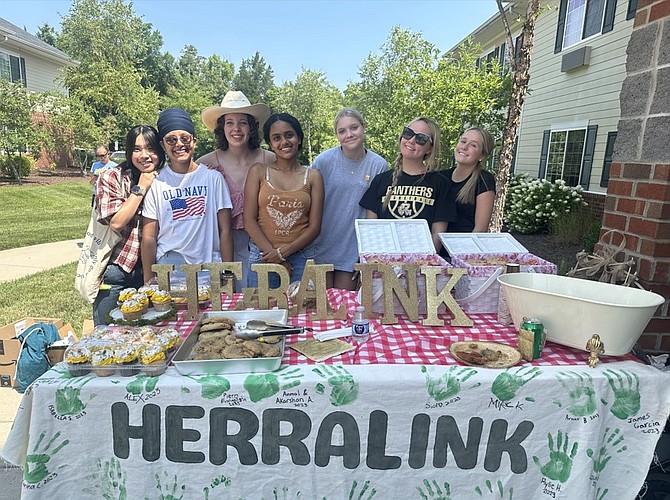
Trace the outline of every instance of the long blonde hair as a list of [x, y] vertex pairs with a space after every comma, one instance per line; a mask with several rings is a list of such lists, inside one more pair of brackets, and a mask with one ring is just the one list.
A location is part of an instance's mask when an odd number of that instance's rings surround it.
[[480, 127], [475, 126], [467, 129], [464, 134], [470, 131], [474, 131], [480, 134], [483, 158], [480, 159], [471, 175], [456, 197], [456, 201], [465, 204], [474, 205], [476, 190], [482, 170], [482, 163], [485, 162], [489, 155], [494, 150], [495, 142], [491, 134], [486, 130]]
[[[420, 121], [424, 122], [431, 131], [432, 147], [431, 151], [424, 156], [423, 161], [426, 169], [423, 175], [428, 172], [438, 169], [438, 161], [440, 154], [440, 137], [441, 135], [440, 128], [436, 121], [428, 117], [420, 116], [413, 119], [407, 126], [411, 126], [415, 122]], [[395, 160], [391, 185], [389, 189], [382, 205], [382, 211], [386, 211], [390, 199], [390, 195], [398, 184], [399, 178], [402, 172], [402, 154], [399, 152]], [[399, 149], [402, 138], [402, 133], [397, 140]]]

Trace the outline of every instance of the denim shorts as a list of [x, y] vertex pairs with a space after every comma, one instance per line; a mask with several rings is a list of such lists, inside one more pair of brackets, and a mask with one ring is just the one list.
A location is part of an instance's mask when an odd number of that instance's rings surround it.
[[[315, 245], [310, 245], [290, 255], [285, 259], [292, 265], [292, 271], [290, 277], [290, 282], [300, 281], [304, 271], [307, 259], [315, 259], [316, 253]], [[250, 240], [250, 249], [249, 262], [250, 266], [254, 264], [260, 264], [264, 263], [261, 258], [261, 250]], [[268, 283], [271, 288], [277, 288], [280, 284], [279, 276], [275, 273], [271, 272], [268, 277]], [[256, 271], [250, 271], [248, 279], [248, 286], [255, 289], [258, 285], [258, 277]]]

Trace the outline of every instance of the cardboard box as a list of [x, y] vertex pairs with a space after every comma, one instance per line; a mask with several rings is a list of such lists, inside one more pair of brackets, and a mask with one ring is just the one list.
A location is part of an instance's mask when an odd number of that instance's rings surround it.
[[[438, 292], [445, 286], [449, 279], [448, 272], [449, 264], [442, 258], [436, 254], [430, 230], [426, 221], [422, 219], [357, 219], [355, 223], [360, 263], [380, 263], [392, 266], [401, 263], [436, 266], [442, 268], [442, 274], [437, 276], [437, 284]], [[373, 311], [379, 313], [383, 312], [384, 303], [383, 296], [383, 286], [380, 273], [373, 273]], [[419, 314], [426, 314], [426, 293], [425, 276], [418, 272], [417, 277], [419, 308]], [[398, 299], [394, 297], [394, 314], [402, 314], [404, 310]], [[395, 272], [406, 289], [406, 280], [399, 270]], [[440, 311], [446, 310], [442, 304]]]
[[67, 337], [69, 331], [72, 331], [72, 326], [68, 324], [64, 326], [61, 319], [54, 318], [27, 317], [4, 326], [0, 328], [0, 387], [17, 387], [15, 379], [16, 363], [21, 345], [20, 341], [16, 337], [30, 326], [36, 323], [52, 323], [57, 327], [62, 338]]

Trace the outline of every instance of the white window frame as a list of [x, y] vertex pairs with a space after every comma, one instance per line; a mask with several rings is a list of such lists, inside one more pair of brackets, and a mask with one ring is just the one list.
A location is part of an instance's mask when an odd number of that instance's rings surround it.
[[[586, 149], [588, 126], [582, 124], [566, 127], [552, 127], [550, 135], [547, 156], [547, 161], [545, 173], [545, 179], [553, 182], [559, 178], [566, 181], [567, 184], [574, 187], [580, 185], [580, 181], [584, 162], [584, 156]], [[583, 139], [580, 157], [579, 158], [579, 169], [577, 172], [575, 182], [565, 180], [566, 154], [567, 147], [570, 137], [570, 132], [583, 131]], [[557, 133], [567, 133], [563, 142], [562, 155], [562, 159], [560, 167], [560, 175], [555, 175], [552, 171], [552, 157], [554, 153], [551, 145], [557, 143], [553, 139]]]
[[602, 30], [607, 2], [606, 0], [602, 0], [602, 9], [600, 13], [600, 29], [594, 34], [584, 38], [584, 34], [586, 21], [586, 14], [590, 2], [599, 0], [568, 0], [562, 44], [562, 49], [574, 46], [585, 40], [589, 40], [602, 34]]

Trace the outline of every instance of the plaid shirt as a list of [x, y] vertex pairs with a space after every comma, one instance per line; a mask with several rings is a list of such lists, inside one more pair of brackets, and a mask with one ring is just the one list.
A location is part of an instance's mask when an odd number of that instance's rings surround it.
[[[112, 218], [120, 209], [130, 195], [131, 179], [128, 173], [119, 167], [112, 167], [101, 172], [96, 183], [96, 207], [99, 222], [103, 224], [109, 224]], [[141, 206], [128, 225], [121, 230], [122, 241], [114, 249], [110, 258], [110, 262], [117, 264], [127, 272], [131, 272], [139, 261], [141, 232], [140, 225]]]

